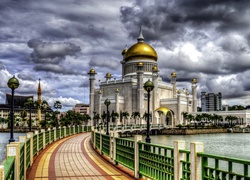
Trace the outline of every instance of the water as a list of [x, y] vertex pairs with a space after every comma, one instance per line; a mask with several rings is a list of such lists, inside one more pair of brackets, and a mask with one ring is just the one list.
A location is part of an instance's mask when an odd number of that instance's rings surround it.
[[190, 150], [190, 142], [203, 142], [204, 144], [205, 153], [236, 158], [245, 159], [245, 160], [250, 159], [250, 133], [221, 133], [217, 134], [208, 134], [186, 135], [163, 135], [151, 136], [151, 142], [155, 144], [159, 144], [173, 147], [173, 141], [178, 140], [182, 140], [186, 141], [186, 148]]
[[[6, 146], [9, 142], [10, 137], [10, 133], [0, 133], [0, 164], [6, 157]], [[25, 135], [25, 133], [14, 133], [14, 137], [15, 141], [18, 141], [18, 137], [21, 136]]]

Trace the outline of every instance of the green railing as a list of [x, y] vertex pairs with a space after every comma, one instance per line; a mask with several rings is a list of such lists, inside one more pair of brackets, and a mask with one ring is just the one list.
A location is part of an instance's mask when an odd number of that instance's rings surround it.
[[127, 167], [132, 170], [134, 170], [134, 141], [130, 139], [126, 139], [116, 138], [116, 162], [121, 164]]
[[68, 136], [70, 134], [69, 131], [70, 130], [69, 127], [66, 127], [66, 136]]
[[179, 149], [179, 153], [186, 154], [184, 155], [185, 159], [181, 160], [180, 161], [182, 169], [182, 176], [181, 180], [190, 180], [191, 178], [191, 172], [190, 163], [191, 165], [190, 160], [190, 152], [189, 150], [185, 150], [181, 149], [180, 151]]
[[96, 133], [96, 148], [100, 149], [100, 134], [98, 133]]
[[38, 150], [39, 152], [43, 147], [43, 133], [39, 133], [41, 134], [38, 134], [39, 139]]
[[243, 179], [245, 180], [250, 179], [250, 161], [233, 158], [226, 157], [214, 155], [203, 153], [198, 153], [198, 156], [202, 158], [202, 176], [203, 180], [234, 180], [232, 179], [239, 180]]
[[59, 138], [65, 137], [65, 133], [64, 128], [61, 128], [61, 137]]
[[109, 135], [106, 135], [102, 134], [101, 138], [102, 136], [102, 147], [101, 152], [106, 155], [109, 156], [110, 154], [110, 139]]
[[[2, 174], [2, 176], [0, 176], [0, 180], [4, 177], [3, 179], [9, 180], [20, 179], [22, 180], [25, 179], [25, 175], [27, 170], [31, 165], [31, 161], [38, 153], [44, 147], [52, 142], [61, 138], [60, 136], [60, 132], [62, 133], [62, 137], [66, 137], [63, 132], [66, 127], [59, 129], [54, 129], [43, 132], [35, 132], [31, 137], [27, 135], [26, 138], [21, 138], [24, 139], [20, 143], [20, 153], [15, 153], [20, 155], [17, 160], [18, 167], [16, 167], [15, 160], [15, 156], [8, 156], [2, 163], [3, 167], [3, 171], [1, 168], [0, 170], [0, 174]], [[68, 136], [73, 134], [74, 130], [74, 127], [70, 127], [67, 134]], [[89, 130], [92, 128], [90, 127], [84, 127], [84, 128], [80, 126], [78, 130], [83, 130], [84, 129]], [[9, 148], [15, 147], [18, 145], [14, 143], [15, 144], [9, 143], [11, 144], [6, 147]], [[33, 152], [33, 156], [31, 159], [31, 148]], [[56, 133], [56, 138], [55, 140], [54, 133]], [[15, 168], [17, 168], [17, 172], [15, 172]], [[10, 152], [14, 153], [12, 152], [13, 149], [12, 148]], [[33, 145], [32, 147], [31, 145], [31, 141]], [[76, 130], [77, 133], [79, 131], [77, 130]], [[33, 139], [33, 141], [30, 140]], [[107, 142], [107, 137], [106, 140]], [[14, 178], [17, 177], [19, 178]]]
[[10, 156], [4, 161], [3, 166], [4, 164], [4, 176], [5, 174], [4, 179], [7, 180], [14, 180], [15, 178], [15, 173], [14, 175], [15, 171], [15, 165], [14, 167], [15, 160], [15, 156]]
[[46, 145], [49, 144], [49, 137], [50, 131], [46, 131], [45, 134], [45, 143]]
[[170, 180], [174, 179], [174, 149], [173, 147], [169, 147], [158, 145], [145, 143], [140, 141], [139, 143], [138, 141], [139, 147], [139, 174], [145, 176], [149, 178], [158, 179], [165, 179]]
[[33, 137], [33, 155], [36, 155], [38, 151], [37, 148], [37, 138], [39, 136], [35, 134]]
[[30, 138], [28, 138], [26, 142], [26, 171], [30, 165]]

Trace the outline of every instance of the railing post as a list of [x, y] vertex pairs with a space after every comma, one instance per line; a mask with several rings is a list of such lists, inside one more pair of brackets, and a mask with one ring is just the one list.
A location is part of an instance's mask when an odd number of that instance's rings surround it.
[[6, 145], [6, 149], [7, 147], [6, 151], [7, 157], [11, 156], [15, 156], [15, 168], [14, 173], [15, 171], [14, 175], [15, 173], [14, 177], [16, 177], [13, 179], [19, 180], [20, 178], [20, 143], [18, 142], [11, 142], [11, 143]]
[[184, 153], [179, 153], [180, 148], [181, 149], [185, 149], [186, 148], [186, 144], [185, 141], [179, 140], [178, 141], [174, 141], [174, 180], [178, 180], [182, 178], [182, 163], [180, 163], [180, 160], [184, 160], [185, 157]]
[[24, 180], [26, 180], [26, 145], [27, 137], [25, 136], [19, 136], [19, 142], [23, 142], [24, 144], [24, 168], [23, 166], [24, 170]]
[[57, 139], [57, 135], [56, 131], [57, 131], [56, 127], [53, 127], [54, 139], [54, 143]]
[[135, 178], [139, 178], [139, 146], [138, 142], [141, 141], [142, 141], [142, 136], [140, 135], [135, 135], [134, 138], [134, 157], [135, 155], [134, 160], [134, 174]]
[[93, 139], [92, 142], [95, 149], [96, 147], [96, 134], [97, 130], [94, 130], [93, 133]]
[[198, 180], [202, 179], [202, 172], [201, 168], [202, 164], [202, 158], [197, 156], [197, 153], [200, 152], [204, 152], [204, 144], [201, 142], [191, 142], [190, 145], [190, 160], [191, 166], [190, 164], [191, 172], [191, 179], [194, 180]]
[[37, 148], [36, 146], [37, 156], [39, 153], [39, 149], [38, 151], [39, 147], [39, 131], [37, 130], [36, 129], [34, 133], [35, 133], [36, 136], [37, 134]]
[[30, 166], [32, 166], [33, 162], [33, 145], [34, 147], [33, 142], [33, 132], [28, 132], [27, 134], [27, 138], [30, 138]]
[[45, 133], [45, 129], [41, 129], [41, 132], [43, 136], [43, 149], [45, 149], [45, 143], [46, 145], [45, 138], [46, 138]]
[[73, 128], [73, 134], [77, 134], [75, 132], [76, 125], [74, 125]]
[[64, 136], [62, 137], [66, 137], [66, 128], [67, 127], [63, 126], [64, 132]]
[[4, 180], [4, 166], [2, 165], [0, 165], [0, 179], [3, 180]]
[[116, 159], [116, 138], [120, 137], [119, 136], [118, 132], [113, 132], [113, 141], [110, 143], [113, 143], [112, 148], [113, 152], [112, 153], [112, 158], [115, 163]]
[[61, 131], [61, 127], [57, 128], [59, 129], [59, 139], [61, 139], [61, 133], [62, 135]]
[[49, 127], [47, 130], [49, 133], [49, 145], [51, 142], [51, 129]]

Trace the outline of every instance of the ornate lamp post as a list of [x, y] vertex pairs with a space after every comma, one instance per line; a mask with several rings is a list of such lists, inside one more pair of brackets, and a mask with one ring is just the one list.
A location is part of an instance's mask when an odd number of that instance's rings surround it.
[[32, 125], [31, 112], [31, 105], [33, 104], [33, 100], [30, 96], [30, 98], [28, 98], [28, 101], [27, 99], [29, 106], [29, 132], [33, 131], [32, 130]]
[[14, 90], [19, 87], [19, 83], [18, 79], [14, 78], [16, 77], [14, 76], [11, 78], [10, 78], [7, 84], [8, 86], [12, 91], [12, 95], [11, 102], [12, 100], [11, 107], [11, 120], [10, 129], [11, 127], [10, 136], [9, 143], [12, 142], [16, 141], [15, 140], [13, 136], [14, 132]]
[[106, 135], [109, 135], [109, 112], [108, 107], [110, 104], [110, 100], [107, 98], [104, 103], [107, 107], [107, 122]]
[[150, 135], [149, 137], [150, 132], [149, 127], [150, 129], [149, 125], [150, 127], [149, 117], [150, 119], [150, 113], [149, 115], [150, 111], [150, 93], [154, 88], [154, 86], [153, 81], [152, 83], [149, 79], [146, 83], [145, 81], [143, 88], [144, 86], [144, 88], [148, 93], [148, 106], [147, 121], [147, 126], [146, 137], [145, 141], [148, 143], [151, 143]]

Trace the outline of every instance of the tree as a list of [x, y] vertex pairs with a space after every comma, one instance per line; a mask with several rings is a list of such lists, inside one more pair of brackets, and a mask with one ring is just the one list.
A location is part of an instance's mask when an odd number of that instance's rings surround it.
[[114, 124], [115, 120], [119, 117], [119, 114], [116, 112], [112, 111], [111, 116], [112, 121]]
[[126, 110], [125, 112], [122, 112], [122, 116], [121, 114], [122, 118], [124, 118], [124, 124], [126, 119], [127, 120], [129, 116], [129, 114]]
[[62, 108], [62, 105], [60, 101], [55, 101], [54, 103], [54, 107], [56, 110], [56, 120], [55, 118], [56, 122], [56, 126], [57, 128], [59, 124], [57, 116], [60, 112], [57, 110]]
[[184, 123], [184, 124], [188, 123], [186, 122], [188, 117], [188, 112], [182, 112]]
[[136, 123], [138, 118], [140, 118], [140, 112], [136, 111], [134, 113], [133, 111], [131, 116], [135, 121], [135, 125]]

